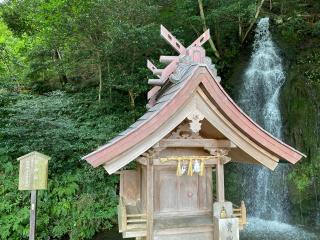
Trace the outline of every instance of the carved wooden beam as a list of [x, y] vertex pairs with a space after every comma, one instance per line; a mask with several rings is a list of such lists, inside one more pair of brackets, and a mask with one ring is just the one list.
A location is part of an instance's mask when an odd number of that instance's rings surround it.
[[164, 148], [175, 147], [189, 147], [187, 148], [194, 147], [203, 147], [203, 148], [212, 150], [218, 148], [236, 148], [236, 145], [229, 140], [206, 139], [163, 139], [159, 141], [159, 146]]
[[[161, 158], [154, 158], [153, 161], [153, 165], [157, 166], [161, 165], [162, 166], [175, 166], [177, 165], [176, 161], [172, 160], [173, 161], [167, 161], [165, 162], [161, 161]], [[208, 156], [208, 158], [205, 162], [205, 165], [210, 165], [214, 166], [217, 165], [218, 161], [217, 157], [213, 156]], [[147, 166], [147, 160], [143, 158], [138, 158], [136, 161], [143, 165]], [[225, 164], [232, 160], [228, 156], [228, 161], [225, 161], [225, 159], [221, 160], [221, 163]], [[173, 158], [175, 157], [170, 157]], [[178, 155], [177, 157], [179, 157]], [[214, 169], [213, 171], [215, 171]]]
[[[165, 158], [157, 158], [153, 159], [153, 163], [156, 167], [157, 165], [166, 166], [177, 166], [177, 160], [174, 160], [175, 157], [171, 156], [173, 157], [169, 157], [173, 159], [172, 161], [168, 161], [164, 162], [163, 159]], [[211, 165], [215, 165], [217, 164], [217, 160], [216, 158], [212, 156], [207, 156], [209, 157], [205, 160], [205, 164], [206, 166]], [[195, 155], [194, 158], [196, 159]], [[179, 158], [179, 156], [176, 157]], [[182, 159], [181, 161], [183, 161]]]
[[144, 157], [140, 157], [136, 159], [137, 162], [143, 165], [147, 165], [147, 163], [148, 159]]
[[230, 150], [230, 148], [207, 148], [208, 152], [217, 159], [219, 160], [217, 161], [223, 165], [231, 161], [232, 160], [231, 158], [227, 156]]

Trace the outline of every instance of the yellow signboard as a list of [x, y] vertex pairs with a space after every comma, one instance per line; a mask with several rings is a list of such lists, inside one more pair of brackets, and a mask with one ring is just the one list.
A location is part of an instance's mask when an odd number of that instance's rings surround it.
[[47, 189], [48, 167], [48, 160], [51, 158], [47, 156], [38, 152], [32, 152], [17, 159], [20, 161], [19, 178], [19, 190], [32, 190]]

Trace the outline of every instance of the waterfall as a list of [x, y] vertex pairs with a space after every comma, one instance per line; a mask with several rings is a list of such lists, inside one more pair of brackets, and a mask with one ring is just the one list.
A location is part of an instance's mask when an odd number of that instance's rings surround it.
[[[279, 106], [279, 95], [281, 87], [285, 80], [285, 75], [282, 64], [282, 60], [272, 40], [271, 34], [269, 30], [269, 18], [262, 18], [258, 23], [256, 28], [252, 54], [249, 65], [245, 72], [243, 79], [243, 84], [240, 90], [238, 102], [241, 108], [254, 120], [258, 123], [266, 130], [278, 138], [282, 139], [282, 121]], [[264, 167], [256, 166], [242, 166], [243, 176], [245, 176], [243, 189], [246, 189], [245, 197], [249, 210], [249, 214], [254, 217], [285, 222], [289, 220], [286, 207], [288, 204], [288, 191], [286, 181], [286, 177], [288, 170], [288, 166], [284, 164], [279, 164], [275, 172], [273, 172]]]
[[[290, 215], [288, 209], [289, 205], [288, 196], [288, 189], [286, 181], [290, 165], [288, 164], [279, 164], [274, 172], [258, 165], [239, 164], [237, 168], [239, 172], [239, 176], [244, 176], [241, 185], [243, 197], [247, 206], [249, 217], [249, 222], [244, 231], [241, 231], [241, 239], [246, 240], [314, 240], [319, 239], [319, 233], [311, 231], [298, 226], [288, 224]], [[282, 139], [282, 122], [279, 104], [279, 96], [281, 88], [285, 80], [285, 75], [282, 64], [282, 60], [272, 39], [269, 29], [269, 18], [262, 18], [258, 23], [256, 29], [252, 55], [248, 66], [243, 77], [243, 83], [240, 89], [238, 103], [243, 110], [254, 120], [276, 137]]]

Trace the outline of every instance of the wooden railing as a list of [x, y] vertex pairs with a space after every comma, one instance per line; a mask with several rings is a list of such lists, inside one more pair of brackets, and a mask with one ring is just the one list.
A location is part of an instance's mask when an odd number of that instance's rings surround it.
[[123, 198], [119, 198], [118, 213], [118, 218], [119, 232], [124, 233], [128, 232], [129, 231], [133, 232], [136, 230], [141, 232], [141, 230], [145, 230], [147, 221], [146, 218], [146, 214], [144, 213], [130, 213], [127, 208], [129, 206], [126, 206], [124, 201]]
[[244, 202], [245, 201], [241, 201], [241, 203], [240, 207], [233, 204], [233, 216], [237, 218], [239, 218], [239, 227], [241, 231], [247, 223], [247, 217], [246, 208]]
[[122, 232], [126, 230], [127, 228], [127, 217], [126, 208], [124, 204], [123, 200], [120, 196], [119, 203], [119, 204], [117, 208], [118, 208], [118, 220], [119, 232]]

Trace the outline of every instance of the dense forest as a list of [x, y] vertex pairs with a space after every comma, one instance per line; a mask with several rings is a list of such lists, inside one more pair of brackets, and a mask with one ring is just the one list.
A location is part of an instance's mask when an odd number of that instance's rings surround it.
[[241, 78], [242, 59], [250, 54], [256, 21], [263, 16], [270, 16], [273, 37], [283, 56], [287, 79], [281, 91], [281, 108], [284, 122], [285, 140], [309, 156], [294, 167], [288, 178], [290, 182], [290, 197], [296, 217], [301, 224], [309, 222], [316, 225], [315, 218], [320, 216], [320, 24], [320, 2], [315, 0], [158, 0], [6, 0], [0, 3], [0, 239], [26, 239], [28, 235], [30, 192], [18, 190], [18, 162], [16, 158], [29, 152], [36, 150], [52, 157], [49, 163], [49, 185], [47, 191], [40, 191], [37, 226], [39, 239], [90, 239], [98, 232], [111, 228], [116, 223], [117, 187], [118, 177], [108, 175], [103, 168], [94, 169], [80, 158], [107, 141], [136, 120], [146, 109], [147, 80], [150, 74], [146, 67], [147, 57], [157, 63], [159, 54], [169, 55], [174, 53], [159, 36], [159, 27], [162, 23], [187, 45], [209, 27], [213, 39], [204, 46], [216, 66], [225, 88], [231, 96], [236, 97]]

